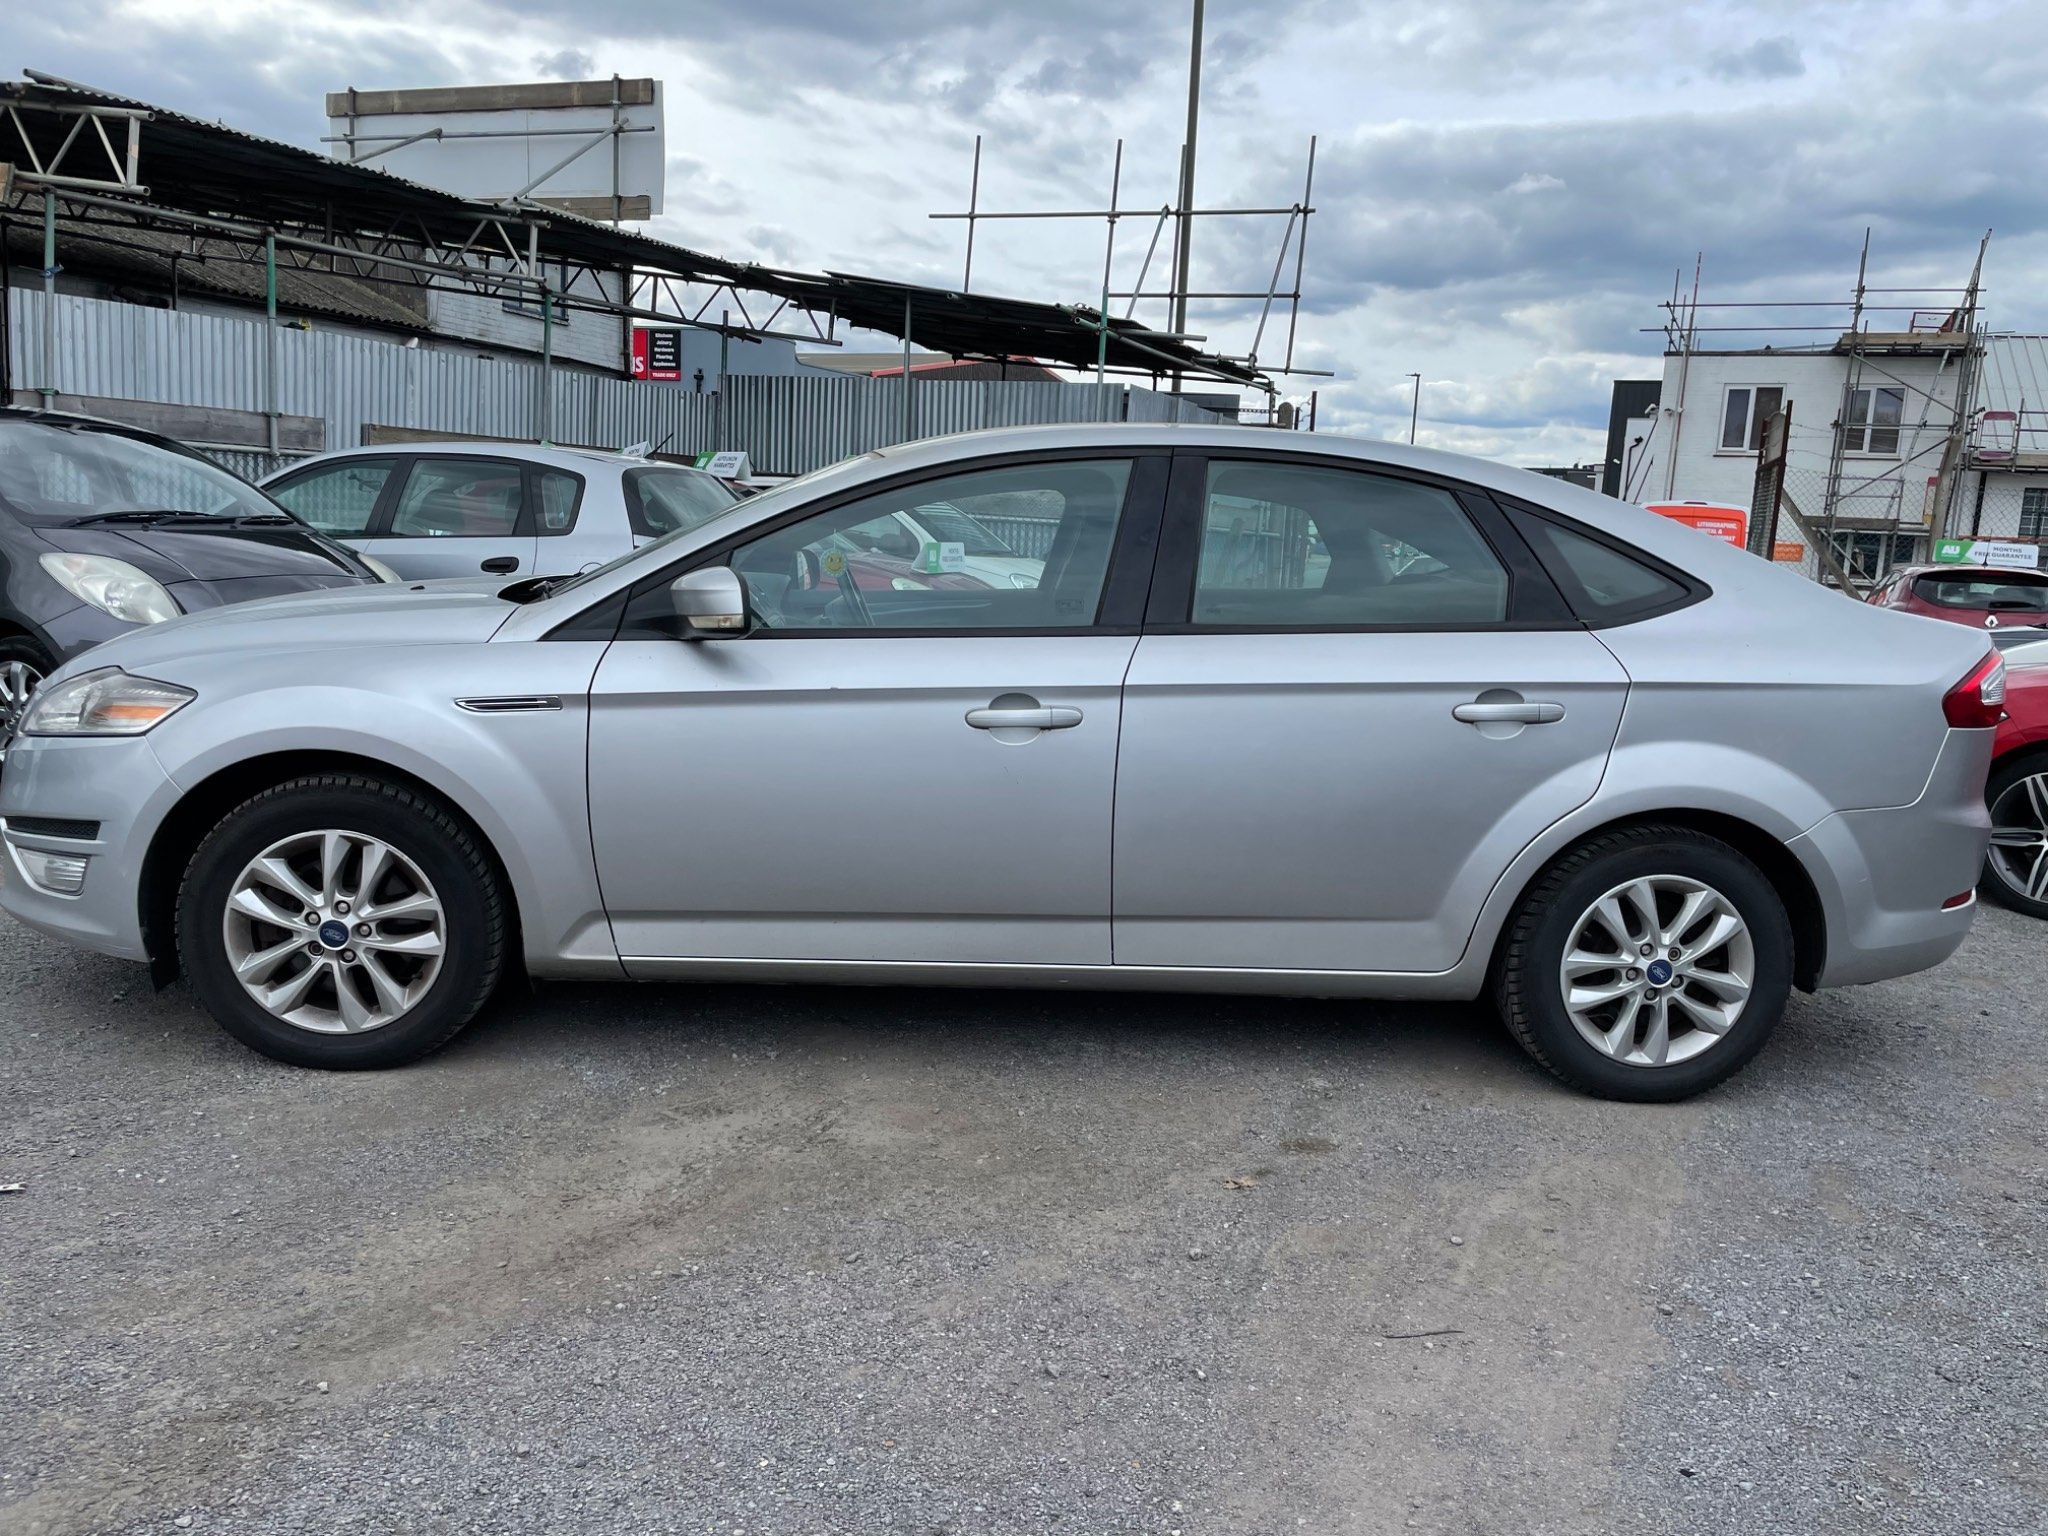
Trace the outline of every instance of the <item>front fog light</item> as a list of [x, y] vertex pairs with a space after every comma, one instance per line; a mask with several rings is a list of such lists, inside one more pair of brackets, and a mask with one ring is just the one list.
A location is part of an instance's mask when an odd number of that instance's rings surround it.
[[88, 859], [84, 856], [53, 853], [10, 844], [10, 851], [25, 880], [34, 888], [44, 894], [60, 896], [77, 896], [82, 890], [87, 870]]

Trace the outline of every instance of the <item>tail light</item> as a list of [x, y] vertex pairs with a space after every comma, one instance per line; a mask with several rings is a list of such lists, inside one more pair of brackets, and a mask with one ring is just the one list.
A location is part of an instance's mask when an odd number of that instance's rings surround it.
[[1993, 650], [1971, 672], [1949, 690], [1943, 700], [1944, 713], [1949, 726], [1959, 728], [1993, 728], [2004, 718], [2006, 683], [2006, 667], [2002, 656]]

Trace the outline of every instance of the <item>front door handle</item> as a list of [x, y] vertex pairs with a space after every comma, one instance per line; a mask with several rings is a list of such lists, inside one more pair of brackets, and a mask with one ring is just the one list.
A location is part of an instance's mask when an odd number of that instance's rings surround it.
[[1082, 710], [1067, 706], [1033, 707], [991, 707], [969, 710], [964, 718], [971, 727], [984, 730], [1050, 730], [1071, 728], [1082, 722]]
[[1565, 709], [1561, 703], [1546, 701], [1475, 702], [1456, 705], [1451, 712], [1456, 720], [1472, 724], [1490, 724], [1494, 723], [1523, 724], [1553, 723], [1564, 719]]
[[492, 574], [511, 574], [518, 569], [519, 561], [516, 556], [505, 555], [484, 559], [479, 566], [481, 571]]

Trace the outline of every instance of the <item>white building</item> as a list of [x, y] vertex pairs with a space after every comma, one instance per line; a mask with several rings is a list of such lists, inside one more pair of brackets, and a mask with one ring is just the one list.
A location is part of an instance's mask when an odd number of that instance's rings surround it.
[[[1749, 506], [1753, 499], [1764, 422], [1781, 407], [1789, 410], [1790, 430], [1784, 480], [1785, 501], [1815, 527], [1831, 527], [1839, 558], [1859, 577], [1872, 577], [1894, 565], [1926, 560], [1934, 536], [1979, 536], [2048, 541], [2048, 338], [1925, 329], [1860, 335], [1852, 349], [1846, 337], [1823, 349], [1766, 348], [1667, 353], [1660, 397], [1649, 413], [1626, 423], [1621, 442], [1621, 496], [1636, 502], [1699, 501]], [[1777, 530], [1775, 555], [1818, 571], [1794, 518], [1784, 514]], [[1952, 463], [1952, 492], [1942, 496], [1942, 473]]]

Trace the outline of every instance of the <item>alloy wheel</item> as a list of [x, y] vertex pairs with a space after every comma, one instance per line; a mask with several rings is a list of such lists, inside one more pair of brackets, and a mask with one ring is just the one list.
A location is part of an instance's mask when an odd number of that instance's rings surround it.
[[16, 659], [0, 663], [0, 759], [4, 759], [5, 752], [26, 714], [31, 695], [44, 678], [40, 670], [26, 661]]
[[1991, 808], [1992, 829], [1988, 862], [1993, 873], [2015, 895], [2034, 902], [2048, 900], [2048, 771], [2023, 776], [2006, 787]]
[[1582, 1038], [1608, 1058], [1630, 1066], [1661, 1067], [1695, 1058], [1724, 1039], [1742, 1014], [1756, 979], [1755, 946], [1747, 924], [1728, 897], [1696, 878], [1657, 874], [1617, 885], [1594, 902], [1577, 920], [1559, 972], [1568, 1017]]
[[359, 1033], [391, 1024], [423, 999], [439, 975], [448, 940], [443, 902], [417, 864], [386, 842], [363, 833], [329, 829], [294, 834], [271, 845], [247, 864], [230, 889], [223, 921], [227, 958], [237, 980], [257, 1005], [282, 1022], [317, 1033]]

